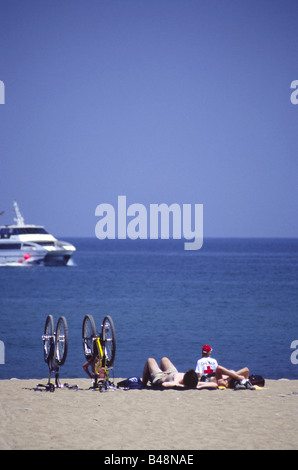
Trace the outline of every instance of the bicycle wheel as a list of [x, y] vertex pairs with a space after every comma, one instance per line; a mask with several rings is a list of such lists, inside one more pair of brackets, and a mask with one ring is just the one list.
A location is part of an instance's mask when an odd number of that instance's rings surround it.
[[102, 333], [103, 339], [105, 346], [106, 366], [111, 368], [113, 365], [115, 357], [116, 351], [116, 337], [114, 324], [112, 319], [110, 316], [106, 316], [103, 321], [102, 329]]
[[56, 331], [55, 357], [58, 366], [62, 366], [65, 362], [67, 354], [68, 348], [68, 325], [65, 317], [61, 316], [58, 321]]
[[54, 319], [52, 315], [48, 315], [46, 319], [44, 330], [44, 335], [42, 336], [43, 342], [44, 359], [46, 363], [50, 363], [48, 362], [53, 358], [54, 352]]
[[84, 354], [87, 360], [88, 360], [92, 359], [94, 354], [93, 345], [93, 340], [96, 336], [96, 328], [94, 320], [92, 315], [85, 315], [83, 322], [82, 330], [82, 334], [83, 344]]

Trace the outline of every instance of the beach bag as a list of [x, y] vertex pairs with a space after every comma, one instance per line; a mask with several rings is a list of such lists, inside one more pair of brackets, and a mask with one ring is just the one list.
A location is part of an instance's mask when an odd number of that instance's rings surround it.
[[265, 379], [260, 375], [252, 374], [254, 375], [249, 376], [249, 379], [252, 385], [256, 385], [262, 387], [264, 387], [265, 383]]
[[139, 389], [143, 388], [142, 379], [141, 381], [140, 377], [134, 376], [132, 376], [118, 383], [117, 386], [118, 388], [122, 388], [125, 390], [135, 389]]

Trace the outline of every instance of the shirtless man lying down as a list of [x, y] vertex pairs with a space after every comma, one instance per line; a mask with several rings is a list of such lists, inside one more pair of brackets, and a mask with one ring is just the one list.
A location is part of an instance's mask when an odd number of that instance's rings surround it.
[[180, 373], [170, 360], [166, 357], [162, 357], [160, 364], [160, 368], [154, 358], [148, 358], [145, 365], [143, 373], [143, 386], [146, 386], [149, 380], [154, 385], [159, 385], [164, 388], [171, 388], [176, 387], [204, 389], [204, 388], [211, 389], [215, 389], [218, 387], [216, 383], [206, 383], [198, 381], [198, 377], [195, 371], [191, 369], [184, 373]]

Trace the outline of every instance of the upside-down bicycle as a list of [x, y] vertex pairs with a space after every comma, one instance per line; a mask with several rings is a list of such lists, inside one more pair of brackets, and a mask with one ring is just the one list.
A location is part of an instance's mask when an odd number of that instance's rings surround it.
[[[58, 320], [55, 331], [54, 324], [54, 319], [52, 315], [48, 315], [45, 323], [44, 332], [42, 336], [43, 343], [44, 359], [49, 368], [49, 374], [48, 383], [45, 387], [50, 391], [54, 391], [56, 387], [60, 387], [59, 376], [59, 369], [65, 362], [67, 356], [68, 346], [68, 326], [66, 318], [62, 315]], [[55, 385], [51, 383], [51, 376], [52, 372], [55, 372]], [[43, 386], [41, 383], [39, 386]]]
[[[84, 353], [87, 361], [91, 362], [94, 361], [95, 369], [95, 380], [92, 388], [98, 389], [101, 391], [113, 386], [110, 380], [109, 374], [113, 367], [116, 351], [116, 337], [114, 324], [112, 318], [109, 316], [105, 316], [101, 326], [100, 332], [98, 335], [97, 333], [94, 319], [92, 315], [85, 315], [82, 327], [82, 336]], [[103, 371], [103, 377], [100, 377], [100, 371]]]

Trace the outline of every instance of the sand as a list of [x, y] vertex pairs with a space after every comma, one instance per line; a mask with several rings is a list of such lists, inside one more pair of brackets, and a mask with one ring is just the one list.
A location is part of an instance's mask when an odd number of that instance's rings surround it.
[[[211, 390], [119, 390], [104, 392], [89, 390], [90, 379], [66, 379], [70, 385], [79, 384], [78, 391], [66, 388], [56, 389], [54, 393], [33, 390], [39, 382], [46, 383], [47, 379], [17, 380], [0, 380], [0, 449], [81, 449], [116, 450], [190, 450], [213, 449], [298, 449], [298, 380], [267, 380], [264, 388], [255, 391]], [[115, 379], [115, 384], [121, 379]]]

